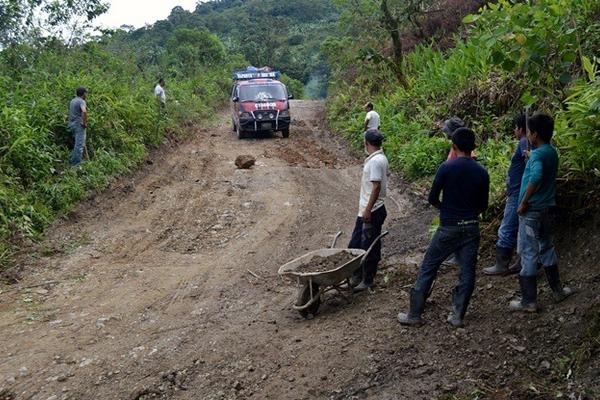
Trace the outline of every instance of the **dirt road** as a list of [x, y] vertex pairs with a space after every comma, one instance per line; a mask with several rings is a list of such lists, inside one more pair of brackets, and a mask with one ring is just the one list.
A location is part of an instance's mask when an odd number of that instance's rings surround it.
[[[338, 230], [346, 231], [346, 242], [356, 214], [361, 160], [349, 154], [346, 148], [322, 130], [322, 102], [294, 102], [295, 123], [290, 139], [270, 138], [239, 140], [231, 134], [226, 113], [221, 124], [213, 129], [198, 129], [193, 139], [162, 154], [136, 176], [125, 179], [80, 207], [67, 219], [51, 229], [41, 251], [46, 256], [31, 260], [32, 275], [1, 296], [2, 353], [0, 360], [0, 386], [19, 399], [71, 398], [76, 399], [165, 398], [306, 398], [330, 393], [356, 369], [368, 366], [368, 354], [354, 351], [354, 323], [338, 298], [331, 299], [335, 306], [323, 305], [321, 318], [307, 322], [291, 309], [296, 287], [280, 280], [275, 273], [280, 265], [308, 251], [327, 245]], [[257, 164], [250, 170], [237, 170], [233, 162], [240, 153], [256, 156]], [[392, 192], [398, 205], [409, 203], [397, 190]]]
[[[598, 389], [598, 360], [580, 370], [565, 362], [573, 345], [586, 338], [582, 325], [600, 302], [595, 285], [600, 277], [598, 251], [585, 243], [565, 243], [564, 247], [587, 256], [581, 263], [572, 256], [562, 278], [581, 291], [577, 296], [557, 306], [548, 301], [548, 291], [542, 284], [539, 297], [546, 310], [535, 316], [512, 316], [505, 307], [518, 288], [514, 278], [479, 278], [465, 329], [452, 330], [445, 322], [456, 275], [451, 268], [443, 268], [425, 314], [427, 325], [417, 330], [402, 329], [395, 320], [398, 311], [407, 307], [409, 290], [428, 239], [428, 229], [434, 214], [397, 177], [391, 176], [387, 227], [391, 232], [384, 244], [384, 257], [375, 292], [355, 295], [350, 304], [336, 295], [329, 295], [316, 318], [304, 321], [291, 307], [297, 288], [277, 277], [278, 266], [310, 250], [326, 246], [338, 230], [344, 230], [346, 243], [357, 210], [361, 156], [353, 154], [322, 127], [323, 102], [293, 102], [294, 126], [289, 139], [271, 138], [239, 140], [233, 136], [226, 113], [218, 127], [196, 129], [184, 143], [165, 145], [138, 174], [116, 182], [110, 189], [79, 206], [69, 217], [53, 226], [38, 250], [23, 258], [24, 281], [2, 289], [0, 300], [0, 400], [119, 399], [450, 399], [455, 393], [470, 398], [554, 398], [558, 391], [569, 396]], [[237, 170], [233, 162], [239, 154], [253, 155], [258, 161], [251, 170]], [[585, 236], [600, 239], [600, 230], [587, 230]]]

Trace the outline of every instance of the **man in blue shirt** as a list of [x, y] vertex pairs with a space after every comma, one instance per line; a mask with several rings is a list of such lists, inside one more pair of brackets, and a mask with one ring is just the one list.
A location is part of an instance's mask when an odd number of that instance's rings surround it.
[[[456, 253], [460, 266], [459, 281], [453, 292], [453, 312], [448, 318], [448, 322], [455, 327], [461, 327], [475, 284], [476, 264], [480, 240], [479, 215], [487, 209], [489, 197], [489, 174], [471, 155], [475, 147], [475, 135], [469, 128], [459, 128], [452, 135], [453, 149], [459, 155], [456, 159], [444, 162], [437, 171], [428, 199], [429, 203], [440, 210], [440, 225], [433, 237], [424, 258], [416, 281], [410, 295], [410, 308], [408, 313], [398, 313], [398, 319], [401, 324], [415, 326], [422, 325], [421, 315], [427, 298], [442, 262], [450, 255]], [[442, 200], [438, 199], [443, 192]]]
[[514, 252], [517, 246], [518, 224], [519, 223], [517, 210], [522, 178], [525, 168], [528, 149], [528, 144], [526, 136], [526, 118], [524, 114], [520, 114], [515, 120], [514, 135], [519, 142], [512, 156], [510, 166], [507, 174], [506, 187], [506, 201], [503, 218], [498, 231], [498, 239], [496, 245], [496, 263], [491, 267], [482, 269], [485, 275], [505, 275], [509, 273], [517, 273], [520, 269], [520, 261], [509, 268]]
[[531, 145], [535, 147], [526, 165], [520, 190], [518, 211], [519, 217], [518, 249], [521, 257], [521, 270], [519, 278], [522, 298], [510, 302], [510, 309], [514, 311], [537, 312], [537, 271], [538, 263], [543, 266], [554, 298], [558, 303], [572, 294], [573, 290], [562, 285], [559, 274], [557, 256], [553, 245], [552, 230], [548, 213], [549, 209], [555, 205], [556, 178], [558, 169], [558, 155], [555, 148], [550, 143], [554, 128], [554, 120], [549, 116], [542, 113], [537, 113], [528, 120], [529, 130], [527, 137]]

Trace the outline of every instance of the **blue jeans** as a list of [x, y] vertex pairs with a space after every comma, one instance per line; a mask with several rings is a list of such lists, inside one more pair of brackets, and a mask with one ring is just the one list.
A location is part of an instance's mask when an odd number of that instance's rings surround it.
[[86, 129], [79, 124], [69, 125], [69, 129], [70, 129], [74, 137], [74, 146], [73, 150], [71, 154], [70, 161], [71, 165], [76, 166], [80, 164], [82, 160], [83, 153], [86, 140]]
[[[362, 217], [357, 218], [351, 240], [348, 245], [348, 248], [353, 248], [367, 250], [376, 238], [381, 234], [383, 224], [387, 216], [387, 212], [384, 205], [371, 213], [371, 223], [365, 224]], [[353, 274], [357, 278], [361, 278], [366, 285], [372, 285], [377, 271], [378, 264], [381, 259], [381, 241], [379, 241], [365, 260], [362, 271], [360, 268]]]
[[453, 299], [454, 309], [462, 318], [466, 312], [472, 294], [475, 286], [476, 270], [477, 259], [480, 241], [480, 233], [478, 224], [458, 226], [440, 226], [435, 233], [425, 255], [414, 287], [415, 291], [423, 293], [427, 296], [437, 275], [440, 265], [450, 255], [455, 253], [460, 266], [459, 281], [453, 292]]
[[496, 244], [497, 247], [507, 249], [513, 251], [517, 246], [517, 239], [519, 227], [519, 218], [517, 214], [519, 193], [513, 193], [507, 197], [502, 221], [498, 231], [498, 240]]
[[529, 211], [519, 216], [518, 251], [521, 257], [521, 276], [536, 276], [538, 262], [545, 267], [556, 265], [558, 264], [558, 260], [553, 243], [553, 233], [548, 210], [537, 211]]

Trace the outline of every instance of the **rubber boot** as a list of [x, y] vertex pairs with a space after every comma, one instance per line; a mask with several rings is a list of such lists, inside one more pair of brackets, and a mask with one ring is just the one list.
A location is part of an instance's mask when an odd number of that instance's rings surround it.
[[425, 293], [411, 289], [410, 300], [410, 305], [408, 313], [398, 313], [398, 320], [400, 324], [410, 326], [419, 326], [423, 324], [422, 318], [421, 317], [425, 304], [426, 297]]
[[447, 321], [450, 325], [456, 328], [459, 328], [464, 326], [464, 322], [462, 317], [461, 317], [459, 312], [454, 308], [453, 307], [453, 312], [448, 316]]
[[533, 312], [537, 312], [537, 276], [519, 276], [519, 280], [521, 289], [522, 296], [520, 299], [511, 301], [509, 307], [511, 311]]
[[453, 309], [452, 313], [448, 316], [447, 321], [449, 324], [456, 328], [464, 327], [464, 316], [465, 316], [472, 292], [460, 294], [457, 287], [453, 291]]
[[557, 265], [553, 265], [544, 268], [549, 285], [552, 291], [554, 300], [558, 303], [562, 301], [574, 293], [574, 290], [568, 287], [562, 285], [560, 278], [558, 267]]
[[515, 262], [510, 265], [508, 269], [508, 273], [511, 274], [515, 274], [520, 273], [522, 267], [521, 266], [521, 260], [520, 256], [517, 255]]
[[355, 293], [361, 292], [367, 290], [371, 290], [373, 286], [372, 284], [367, 284], [363, 279], [357, 286], [353, 287], [353, 292], [357, 292]]
[[512, 249], [497, 247], [496, 250], [496, 261], [494, 266], [487, 268], [482, 269], [485, 275], [505, 275], [509, 273], [509, 265], [511, 261], [513, 252]]

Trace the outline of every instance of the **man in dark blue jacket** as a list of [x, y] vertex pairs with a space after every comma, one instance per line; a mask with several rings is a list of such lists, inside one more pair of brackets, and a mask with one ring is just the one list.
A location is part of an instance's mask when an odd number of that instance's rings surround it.
[[521, 183], [527, 160], [529, 149], [528, 141], [526, 137], [527, 126], [525, 114], [521, 114], [515, 120], [514, 135], [518, 142], [516, 149], [511, 158], [511, 163], [507, 174], [506, 185], [506, 202], [502, 221], [498, 231], [498, 239], [496, 245], [496, 263], [491, 267], [482, 269], [485, 275], [505, 275], [511, 273], [516, 273], [520, 271], [520, 260], [509, 268], [514, 252], [517, 247], [517, 240], [519, 225], [519, 221], [517, 212]]
[[[459, 128], [452, 136], [452, 147], [459, 157], [443, 163], [437, 172], [428, 199], [429, 203], [440, 210], [440, 224], [429, 246], [410, 296], [410, 308], [408, 313], [400, 313], [397, 318], [402, 325], [422, 325], [421, 315], [427, 298], [442, 262], [451, 254], [456, 253], [460, 266], [459, 282], [453, 293], [453, 312], [448, 318], [448, 322], [455, 327], [463, 326], [463, 321], [475, 284], [476, 265], [480, 241], [479, 215], [487, 209], [489, 197], [489, 175], [481, 165], [470, 156], [475, 147], [475, 135], [469, 128]], [[444, 196], [440, 202], [440, 193]]]

